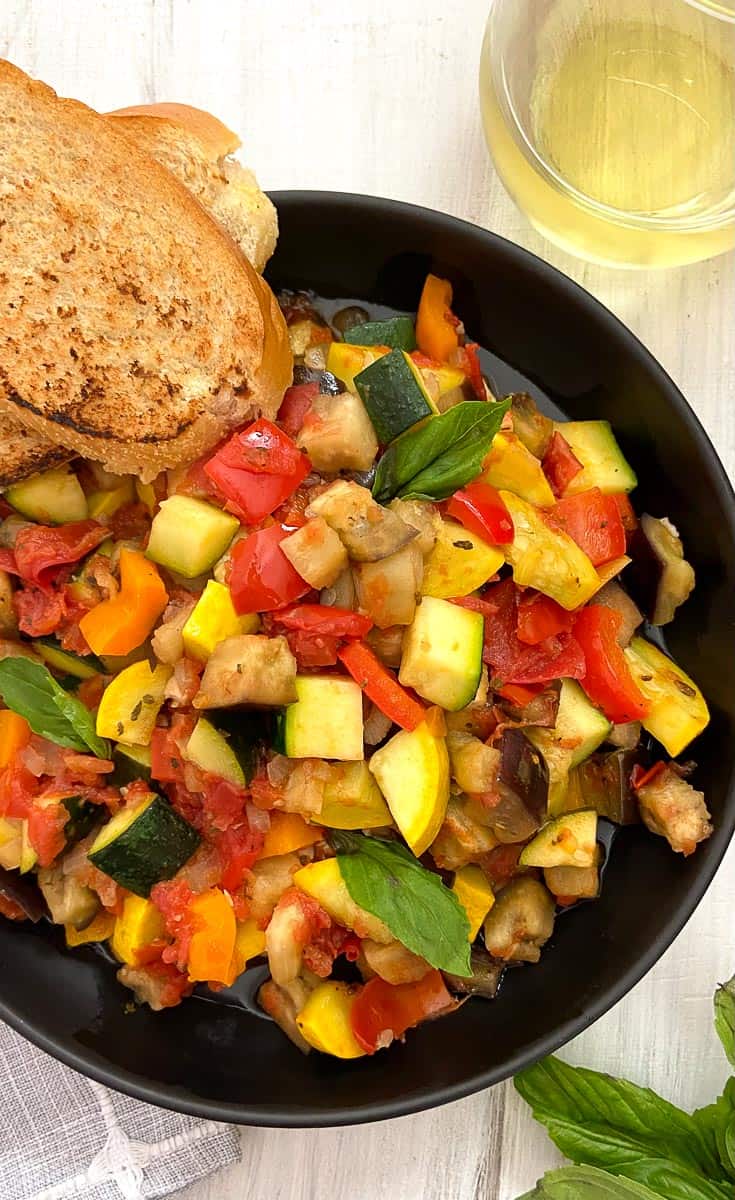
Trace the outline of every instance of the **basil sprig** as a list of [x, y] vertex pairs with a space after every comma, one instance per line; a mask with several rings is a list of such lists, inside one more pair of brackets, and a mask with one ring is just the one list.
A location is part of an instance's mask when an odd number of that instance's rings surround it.
[[63, 689], [45, 666], [30, 659], [19, 657], [0, 660], [0, 695], [8, 708], [26, 719], [33, 732], [63, 747], [86, 753], [91, 752], [99, 758], [109, 758], [109, 742], [97, 735], [94, 718], [82, 702]]
[[330, 838], [337, 854], [341, 874], [352, 899], [361, 907], [384, 922], [397, 939], [436, 968], [465, 977], [471, 975], [469, 925], [465, 912], [454, 893], [445, 887], [438, 875], [424, 868], [409, 851], [399, 844], [343, 831], [331, 831]]
[[406, 499], [443, 500], [470, 482], [480, 473], [483, 461], [510, 405], [510, 398], [499, 402], [465, 401], [403, 433], [388, 446], [378, 465], [372, 494], [379, 503], [385, 503], [396, 496]]
[[[514, 1084], [559, 1149], [578, 1166], [547, 1174], [524, 1200], [732, 1200], [735, 1188], [735, 1077], [731, 1077], [719, 1099], [689, 1115], [649, 1089], [598, 1072], [570, 1066], [552, 1056], [518, 1074]], [[715, 1025], [730, 1063], [735, 1057], [735, 979], [717, 989], [715, 1000]]]

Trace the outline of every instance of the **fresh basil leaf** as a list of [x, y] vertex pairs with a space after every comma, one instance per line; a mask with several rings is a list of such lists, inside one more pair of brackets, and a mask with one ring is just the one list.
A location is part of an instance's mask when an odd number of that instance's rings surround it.
[[710, 1140], [702, 1136], [695, 1119], [659, 1097], [652, 1090], [596, 1072], [570, 1066], [552, 1057], [520, 1073], [515, 1082], [520, 1095], [531, 1105], [535, 1118], [545, 1125], [554, 1143], [571, 1161], [605, 1169], [641, 1184], [669, 1200], [732, 1200], [732, 1185], [725, 1182], [721, 1165], [713, 1153]]
[[97, 736], [93, 716], [80, 700], [68, 694], [57, 682], [45, 666], [30, 659], [18, 657], [0, 660], [0, 693], [7, 707], [25, 718], [34, 732], [60, 746], [86, 753], [90, 751], [100, 758], [109, 758], [110, 749], [107, 740]]
[[659, 1200], [658, 1195], [645, 1186], [592, 1167], [576, 1166], [563, 1168], [547, 1173], [538, 1183], [536, 1188], [517, 1200]]
[[336, 851], [342, 876], [352, 899], [361, 907], [384, 922], [397, 939], [413, 952], [423, 957], [434, 967], [465, 977], [471, 975], [469, 932], [469, 924], [464, 910], [452, 891], [445, 886], [438, 875], [424, 868], [409, 851], [399, 844], [344, 831], [334, 831], [329, 835]]
[[415, 428], [408, 430], [392, 442], [380, 459], [373, 488], [373, 497], [383, 504], [394, 497], [439, 500], [445, 499], [476, 477], [481, 471], [483, 461], [510, 405], [510, 398], [500, 402], [465, 401], [440, 414], [429, 418]]
[[718, 986], [714, 996], [715, 1028], [725, 1051], [729, 1063], [735, 1068], [735, 977], [726, 983]]
[[735, 1078], [730, 1078], [720, 1096], [715, 1102], [694, 1112], [691, 1117], [696, 1123], [700, 1136], [707, 1144], [713, 1157], [718, 1159], [726, 1175], [735, 1182]]

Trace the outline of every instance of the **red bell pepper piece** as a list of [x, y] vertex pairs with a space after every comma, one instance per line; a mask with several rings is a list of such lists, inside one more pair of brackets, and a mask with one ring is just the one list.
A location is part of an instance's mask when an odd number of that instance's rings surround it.
[[597, 487], [577, 495], [561, 499], [547, 515], [548, 523], [568, 534], [587, 555], [596, 567], [626, 553], [626, 533], [615, 496], [603, 494]]
[[58, 568], [76, 562], [98, 546], [108, 535], [108, 529], [91, 519], [55, 527], [36, 525], [29, 525], [20, 529], [17, 535], [14, 550], [17, 572], [24, 581], [46, 590], [51, 584]]
[[64, 830], [70, 814], [61, 800], [57, 803], [47, 803], [43, 805], [32, 804], [28, 813], [28, 838], [38, 857], [39, 866], [48, 867], [66, 846]]
[[302, 604], [279, 610], [273, 618], [288, 629], [347, 638], [363, 638], [373, 626], [372, 619], [348, 609], [317, 604]]
[[299, 670], [310, 669], [320, 667], [335, 666], [338, 660], [337, 656], [340, 645], [340, 639], [330, 635], [286, 629], [286, 638]]
[[468, 379], [477, 398], [482, 401], [486, 401], [487, 397], [478, 353], [479, 347], [477, 343], [466, 343], [459, 351], [460, 364]]
[[270, 514], [293, 493], [309, 472], [310, 463], [287, 434], [267, 420], [261, 419], [236, 434], [204, 465], [204, 473], [226, 500], [227, 508], [247, 524], [254, 525]]
[[637, 791], [651, 782], [663, 771], [666, 769], [666, 763], [660, 760], [646, 770], [638, 764], [634, 764], [630, 778], [630, 782], [633, 789]]
[[352, 1004], [350, 1016], [352, 1030], [357, 1041], [367, 1053], [373, 1053], [429, 1017], [453, 1010], [457, 1005], [446, 988], [442, 975], [438, 970], [432, 970], [419, 980], [411, 983], [392, 985], [376, 976], [365, 985]]
[[349, 643], [338, 651], [338, 657], [353, 678], [361, 687], [370, 700], [389, 718], [404, 729], [412, 731], [425, 719], [426, 709], [408, 693], [365, 643], [355, 641]]
[[542, 468], [556, 496], [562, 496], [571, 481], [579, 474], [583, 467], [572, 451], [568, 443], [561, 433], [554, 431], [542, 463]]
[[20, 631], [32, 638], [47, 636], [59, 630], [67, 614], [67, 608], [63, 595], [51, 590], [42, 590], [36, 587], [29, 586], [18, 590], [14, 595], [13, 602]]
[[497, 489], [486, 483], [475, 481], [455, 493], [447, 503], [447, 512], [469, 530], [492, 544], [500, 545], [509, 543], [513, 540], [514, 530], [512, 519]]
[[254, 532], [247, 538], [237, 542], [232, 552], [229, 585], [234, 607], [238, 613], [271, 611], [294, 602], [310, 590], [309, 586], [295, 570], [280, 548], [280, 542], [291, 532], [279, 525], [273, 525], [265, 529]]
[[602, 605], [589, 605], [579, 612], [575, 621], [574, 634], [582, 648], [586, 659], [586, 672], [580, 683], [590, 699], [601, 708], [610, 721], [618, 724], [644, 719], [650, 706], [634, 681], [623, 652], [616, 639], [622, 618], [620, 614]]
[[615, 502], [621, 520], [624, 528], [627, 534], [633, 532], [638, 526], [638, 520], [629, 497], [626, 493], [623, 492], [619, 493], [613, 493], [611, 497]]
[[557, 602], [541, 593], [526, 592], [519, 597], [517, 607], [518, 616], [517, 635], [520, 641], [526, 645], [535, 646], [563, 632], [570, 632], [574, 624], [574, 614], [562, 608]]
[[293, 437], [301, 430], [304, 420], [312, 405], [313, 401], [319, 393], [319, 385], [315, 382], [311, 382], [292, 386], [286, 390], [276, 419], [280, 426], [289, 436]]
[[454, 600], [458, 605], [483, 613], [485, 618], [483, 660], [491, 667], [493, 676], [504, 683], [525, 684], [544, 683], [560, 678], [581, 678], [586, 670], [584, 656], [573, 632], [562, 632], [543, 643], [533, 646], [526, 645], [518, 638], [518, 591], [511, 579], [505, 579], [489, 588], [482, 599], [470, 597]]
[[544, 689], [542, 684], [529, 685], [513, 684], [506, 684], [497, 690], [498, 695], [520, 708], [524, 708], [528, 704]]

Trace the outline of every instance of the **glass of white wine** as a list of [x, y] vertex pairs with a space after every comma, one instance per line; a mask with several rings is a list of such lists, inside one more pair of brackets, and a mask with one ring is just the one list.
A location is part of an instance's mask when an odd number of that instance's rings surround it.
[[573, 254], [608, 265], [636, 267], [673, 266], [708, 258], [735, 247], [735, 0], [493, 0], [481, 55], [480, 96], [486, 139], [499, 174], [510, 195], [542, 234]]

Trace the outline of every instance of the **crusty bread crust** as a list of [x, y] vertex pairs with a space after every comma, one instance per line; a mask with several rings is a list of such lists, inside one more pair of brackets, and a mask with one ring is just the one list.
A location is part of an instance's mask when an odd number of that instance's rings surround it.
[[2, 433], [0, 439], [0, 490], [33, 474], [53, 468], [73, 458], [73, 452], [62, 446], [57, 445], [25, 428], [21, 425], [12, 423], [4, 414], [2, 420]]
[[175, 104], [153, 104], [108, 114], [119, 128], [123, 128], [133, 136], [138, 144], [180, 179], [205, 208], [238, 244], [254, 268], [261, 273], [275, 248], [278, 234], [277, 215], [273, 204], [260, 188], [253, 173], [228, 156], [240, 145], [239, 138], [216, 118], [190, 106]]
[[132, 472], [144, 479], [197, 458], [254, 411], [274, 416], [292, 373], [286, 327], [272, 293], [234, 244], [181, 183], [149, 155], [119, 123], [105, 118], [78, 102], [62, 98], [9, 63], [0, 62], [0, 414], [48, 439], [120, 473]]

